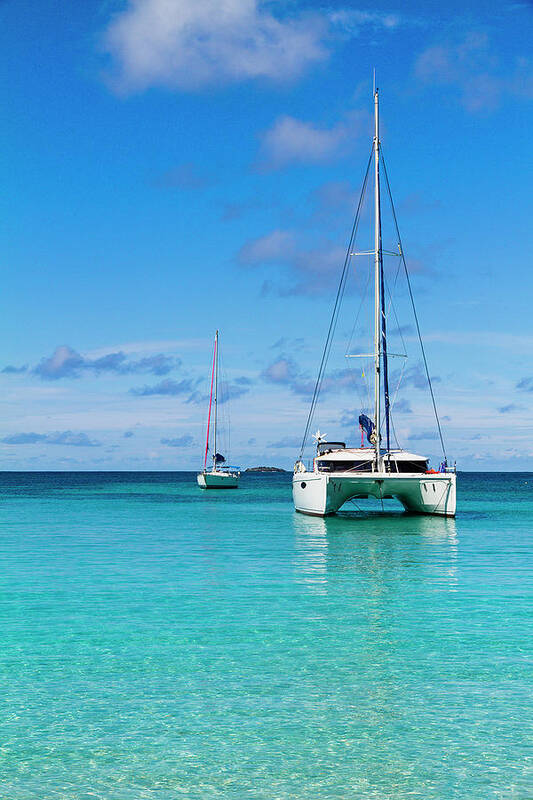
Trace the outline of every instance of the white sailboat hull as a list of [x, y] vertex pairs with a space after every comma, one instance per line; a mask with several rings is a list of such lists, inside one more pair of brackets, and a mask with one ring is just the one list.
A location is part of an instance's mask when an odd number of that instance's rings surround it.
[[455, 516], [456, 508], [456, 473], [418, 474], [407, 474], [373, 473], [356, 475], [347, 473], [324, 474], [317, 472], [297, 472], [293, 478], [293, 496], [295, 509], [302, 513], [319, 516], [326, 516], [336, 513], [344, 503], [351, 499], [362, 498], [370, 496], [380, 499], [393, 497], [399, 500], [407, 511], [417, 513], [444, 516]]
[[205, 471], [197, 474], [197, 482], [200, 487], [206, 489], [221, 489], [238, 488], [239, 479], [239, 475], [240, 474], [220, 471], [211, 471], [209, 472]]

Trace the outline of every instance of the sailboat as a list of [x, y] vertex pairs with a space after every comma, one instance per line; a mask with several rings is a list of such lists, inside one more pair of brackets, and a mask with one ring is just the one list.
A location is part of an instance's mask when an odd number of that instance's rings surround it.
[[[226, 459], [217, 449], [218, 405], [219, 351], [218, 341], [219, 335], [218, 329], [215, 334], [213, 356], [207, 426], [206, 443], [204, 457], [204, 468], [197, 476], [197, 484], [204, 489], [215, 489], [238, 488], [240, 472], [236, 469], [225, 465]], [[207, 468], [210, 445], [211, 421], [212, 409], [214, 418], [213, 425], [212, 465], [210, 469]]]
[[[336, 513], [347, 501], [373, 497], [379, 500], [396, 498], [408, 512], [454, 517], [456, 510], [456, 470], [448, 465], [436, 404], [412, 294], [410, 282], [390, 190], [379, 134], [379, 99], [377, 87], [374, 91], [374, 134], [371, 153], [346, 258], [299, 456], [295, 464], [293, 479], [293, 497], [295, 509], [306, 514], [324, 516]], [[362, 438], [365, 433], [369, 446], [347, 447], [344, 442], [330, 441], [318, 430], [314, 437], [316, 442], [316, 454], [311, 464], [305, 465], [302, 459], [325, 371], [351, 256], [360, 254], [353, 251], [368, 176], [372, 165], [374, 176], [374, 249], [362, 255], [373, 257], [370, 279], [374, 286], [373, 352], [354, 356], [372, 359], [374, 378], [373, 419], [363, 413], [359, 417]], [[390, 446], [391, 404], [389, 389], [388, 359], [393, 355], [387, 349], [387, 320], [383, 263], [383, 253], [399, 257], [404, 268], [438, 430], [444, 456], [439, 470], [430, 470], [428, 457]], [[399, 252], [390, 253], [382, 249], [380, 168], [382, 168], [392, 209]]]

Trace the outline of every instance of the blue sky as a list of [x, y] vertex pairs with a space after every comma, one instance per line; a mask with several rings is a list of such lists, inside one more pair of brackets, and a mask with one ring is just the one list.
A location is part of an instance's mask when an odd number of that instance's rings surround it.
[[[0, 230], [2, 261], [0, 458], [4, 469], [194, 469], [201, 463], [212, 340], [219, 327], [225, 380], [231, 396], [231, 459], [244, 466], [265, 463], [290, 467], [297, 454], [354, 212], [371, 142], [371, 74], [375, 66], [381, 91], [382, 139], [449, 454], [464, 469], [533, 469], [533, 364], [531, 221], [531, 131], [533, 127], [533, 5], [528, 2], [501, 4], [497, 10], [481, 2], [376, 4], [181, 0], [7, 2], [1, 3], [2, 209]], [[357, 366], [344, 358], [367, 274], [367, 260], [354, 258], [327, 387], [315, 421], [331, 437], [357, 442], [355, 419], [364, 403]], [[404, 290], [399, 286], [395, 303], [409, 356], [397, 406], [396, 429], [402, 445], [439, 459], [427, 392], [419, 386], [420, 361]], [[354, 333], [363, 345], [370, 306], [366, 298]], [[389, 222], [384, 223], [390, 247], [395, 247]]]

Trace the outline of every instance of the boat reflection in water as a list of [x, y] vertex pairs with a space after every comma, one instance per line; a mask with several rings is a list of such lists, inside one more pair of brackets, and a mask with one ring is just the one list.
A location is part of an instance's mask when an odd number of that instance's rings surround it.
[[332, 517], [312, 517], [295, 514], [293, 521], [295, 537], [296, 566], [302, 581], [316, 589], [344, 581], [347, 573], [353, 572], [368, 581], [367, 589], [372, 593], [391, 591], [407, 582], [411, 590], [417, 583], [430, 584], [453, 592], [457, 584], [458, 539], [456, 519], [447, 517], [428, 517], [383, 510], [346, 512]]

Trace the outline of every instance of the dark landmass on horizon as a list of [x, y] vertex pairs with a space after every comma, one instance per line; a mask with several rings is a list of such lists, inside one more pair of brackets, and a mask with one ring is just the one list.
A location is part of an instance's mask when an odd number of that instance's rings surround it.
[[248, 473], [252, 472], [257, 473], [288, 473], [289, 471], [281, 468], [264, 466], [259, 466], [257, 467], [253, 467], [247, 468], [244, 472]]

